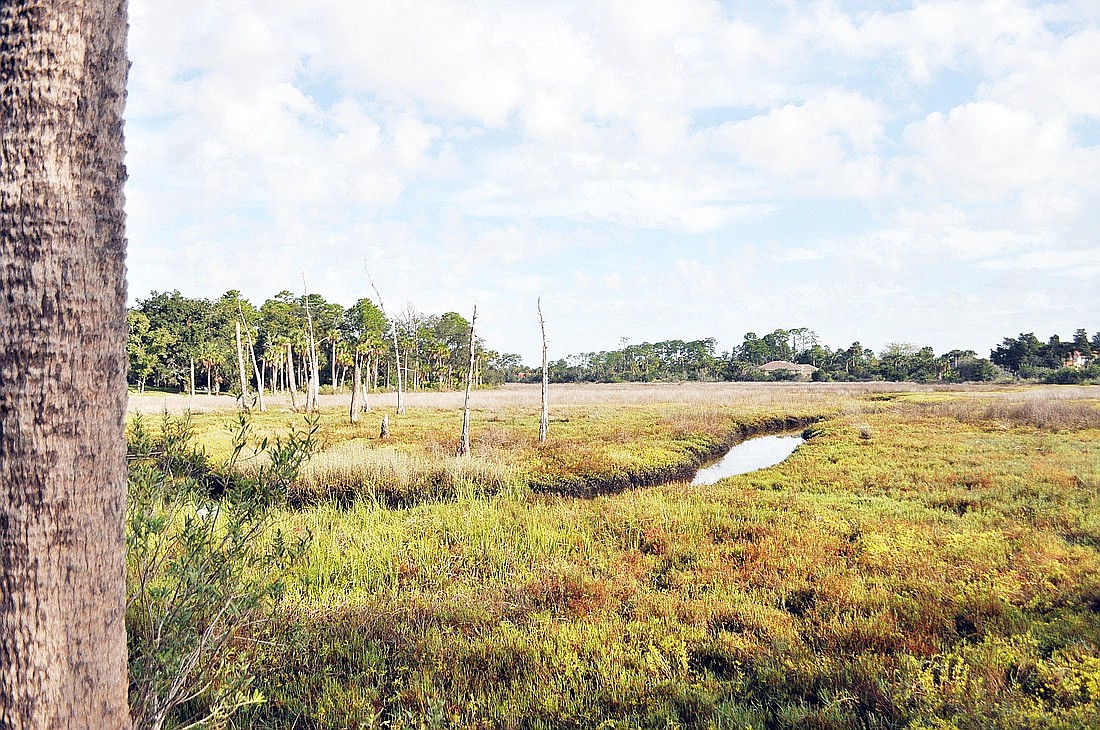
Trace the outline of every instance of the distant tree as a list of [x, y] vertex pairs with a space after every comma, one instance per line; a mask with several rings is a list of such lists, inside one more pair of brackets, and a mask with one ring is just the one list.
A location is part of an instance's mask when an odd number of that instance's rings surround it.
[[958, 360], [954, 368], [957, 380], [967, 382], [993, 381], [998, 377], [998, 369], [988, 360], [983, 358], [969, 357]]
[[1093, 349], [1086, 330], [1084, 328], [1080, 328], [1075, 331], [1074, 338], [1074, 348], [1087, 358], [1092, 355]]
[[744, 335], [743, 341], [739, 350], [739, 359], [746, 363], [753, 365], [761, 365], [768, 361], [770, 355], [768, 348], [767, 343], [758, 338], [754, 332], [749, 332]]
[[919, 351], [914, 344], [907, 342], [893, 342], [888, 344], [880, 354], [879, 358], [881, 365], [881, 376], [887, 380], [900, 381], [911, 379], [911, 371], [914, 365], [914, 361]]
[[[379, 357], [384, 351], [385, 336], [388, 328], [388, 323], [380, 308], [368, 299], [362, 298], [344, 312], [339, 325], [342, 339], [350, 346], [354, 373], [358, 373], [356, 383], [353, 383], [353, 395], [350, 407], [353, 414], [361, 410], [369, 410], [365, 393], [370, 383], [376, 381]], [[354, 423], [359, 417], [352, 415], [351, 419]]]
[[1021, 333], [1018, 338], [1005, 337], [1002, 344], [992, 350], [990, 358], [991, 362], [1013, 373], [1018, 373], [1023, 366], [1038, 366], [1042, 364], [1042, 358], [1041, 354], [1042, 344], [1033, 333]]
[[162, 328], [152, 329], [149, 317], [139, 310], [128, 310], [127, 315], [128, 334], [127, 349], [130, 376], [138, 388], [139, 392], [143, 392], [150, 377], [156, 373], [159, 365], [164, 360], [176, 338], [169, 332]]
[[133, 310], [141, 313], [149, 319], [149, 331], [169, 344], [158, 356], [154, 371], [150, 377], [153, 383], [162, 387], [172, 387], [193, 391], [192, 372], [200, 344], [207, 338], [207, 318], [211, 304], [208, 300], [185, 297], [177, 291], [160, 293], [152, 292], [148, 298], [137, 301]]
[[777, 360], [789, 360], [793, 357], [789, 341], [790, 336], [787, 330], [777, 329], [762, 338], [767, 350], [766, 358], [768, 361]]

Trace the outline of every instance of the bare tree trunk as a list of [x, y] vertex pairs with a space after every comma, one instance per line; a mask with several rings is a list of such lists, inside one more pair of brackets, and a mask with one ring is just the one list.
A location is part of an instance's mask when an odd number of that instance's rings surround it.
[[[264, 376], [262, 364], [257, 361], [254, 343], [246, 322], [245, 332], [253, 370], [257, 385], [257, 403], [258, 407], [261, 412], [266, 412], [266, 406], [264, 400]], [[240, 301], [238, 299], [238, 307], [240, 322], [245, 322], [243, 311]], [[238, 323], [238, 338], [239, 340], [240, 323]]]
[[336, 340], [333, 338], [331, 345], [330, 372], [330, 377], [334, 395], [337, 389], [336, 370]]
[[291, 343], [287, 341], [287, 385], [290, 395], [292, 408], [295, 412], [298, 409], [296, 391], [296, 384], [294, 374], [294, 362]]
[[266, 412], [266, 406], [264, 398], [264, 370], [262, 362], [257, 362], [253, 346], [250, 341], [249, 346], [251, 355], [254, 373], [257, 381], [257, 387], [258, 407], [261, 412]]
[[190, 358], [190, 397], [193, 401], [195, 394], [195, 366], [194, 357], [193, 354]]
[[462, 426], [457, 452], [457, 456], [468, 456], [470, 452], [469, 437], [469, 404], [472, 385], [475, 360], [474, 346], [475, 340], [475, 329], [477, 310], [475, 304], [470, 325], [470, 357], [467, 372], [465, 396]]
[[309, 301], [308, 289], [305, 285], [305, 277], [303, 273], [303, 283], [305, 291], [305, 297], [304, 301], [307, 318], [309, 378], [307, 382], [306, 405], [306, 411], [311, 412], [317, 410], [318, 406], [319, 382], [319, 376], [318, 357]]
[[241, 408], [248, 411], [249, 396], [244, 361], [240, 322], [238, 320], [235, 324], [235, 339], [237, 352], [237, 356], [239, 380], [241, 388]]
[[545, 443], [547, 439], [548, 429], [548, 373], [547, 344], [544, 317], [541, 308], [541, 299], [539, 299], [537, 305], [539, 317], [542, 343], [542, 372], [541, 409], [539, 435], [539, 444]]
[[124, 425], [127, 390], [124, 180], [122, 117], [127, 73], [125, 0], [44, 3], [37, 0], [0, 1], [0, 284], [0, 500], [0, 728], [128, 728], [124, 514], [127, 480]]
[[[392, 329], [392, 337], [395, 356], [396, 376], [397, 376], [396, 403], [397, 414], [402, 414], [406, 411], [403, 404], [402, 393], [403, 387], [401, 367], [401, 357], [398, 343], [396, 323], [391, 323]], [[367, 277], [379, 301], [379, 308], [382, 312], [383, 316], [388, 320], [382, 298], [367, 269]]]
[[351, 390], [350, 409], [349, 415], [351, 423], [357, 423], [359, 419], [359, 399], [361, 380], [361, 367], [359, 355], [357, 353], [354, 358], [353, 385]]

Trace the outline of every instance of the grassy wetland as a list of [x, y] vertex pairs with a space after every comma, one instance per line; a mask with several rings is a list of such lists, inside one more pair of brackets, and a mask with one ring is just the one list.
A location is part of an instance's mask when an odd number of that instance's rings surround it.
[[[309, 537], [265, 602], [266, 618], [233, 639], [261, 703], [244, 703], [234, 721], [239, 727], [304, 728], [899, 728], [1086, 727], [1100, 723], [1100, 387], [967, 388], [892, 384], [690, 384], [558, 386], [553, 388], [549, 442], [538, 445], [538, 388], [512, 387], [475, 392], [470, 459], [455, 458], [461, 394], [410, 394], [403, 416], [381, 395], [356, 425], [335, 402], [312, 423], [319, 450], [288, 483], [268, 536]], [[810, 438], [784, 463], [704, 487], [685, 484], [696, 467], [746, 435], [802, 427]], [[190, 425], [212, 464], [233, 455], [232, 412], [192, 414]], [[304, 418], [278, 406], [251, 417], [250, 440], [272, 440]], [[239, 470], [261, 469], [269, 456], [249, 457], [247, 448], [237, 451]], [[390, 439], [378, 438], [382, 414], [389, 417]]]

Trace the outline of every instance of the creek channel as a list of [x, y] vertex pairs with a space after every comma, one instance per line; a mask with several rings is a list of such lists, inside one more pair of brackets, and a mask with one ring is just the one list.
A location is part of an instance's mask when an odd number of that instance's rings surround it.
[[706, 485], [713, 484], [724, 478], [750, 472], [778, 464], [790, 456], [798, 446], [806, 441], [800, 433], [793, 433], [752, 437], [733, 446], [726, 454], [710, 464], [700, 468], [690, 483], [694, 485]]

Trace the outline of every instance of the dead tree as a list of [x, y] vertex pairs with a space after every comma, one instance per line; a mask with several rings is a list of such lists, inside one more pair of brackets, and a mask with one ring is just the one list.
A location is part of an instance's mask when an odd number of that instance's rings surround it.
[[361, 385], [361, 364], [359, 352], [354, 354], [353, 377], [353, 382], [351, 390], [351, 397], [349, 413], [349, 418], [351, 423], [357, 423], [359, 419], [359, 400]]
[[539, 444], [546, 443], [548, 432], [548, 373], [547, 344], [544, 317], [541, 308], [541, 298], [537, 302], [540, 325], [542, 344], [542, 375], [541, 408], [539, 435]]
[[[247, 342], [257, 386], [257, 391], [258, 397], [257, 404], [261, 412], [266, 412], [266, 407], [264, 399], [264, 377], [263, 370], [260, 366], [255, 353], [255, 346], [251, 336], [251, 332], [244, 319], [243, 310], [238, 300], [238, 306], [240, 321], [245, 323], [244, 331], [247, 339]], [[240, 326], [238, 325], [238, 333]]]
[[292, 410], [297, 411], [297, 385], [295, 381], [295, 365], [293, 357], [292, 344], [288, 341], [286, 345], [287, 367], [287, 384], [290, 394]]
[[475, 359], [475, 330], [477, 309], [475, 304], [470, 325], [470, 332], [469, 345], [470, 355], [466, 381], [465, 399], [464, 404], [462, 426], [459, 442], [457, 449], [457, 455], [461, 457], [468, 456], [470, 452], [469, 437], [469, 405], [474, 373]]
[[306, 412], [316, 411], [318, 407], [319, 385], [319, 374], [318, 357], [309, 301], [309, 295], [304, 273], [303, 273], [304, 302], [307, 319], [308, 353], [309, 376], [307, 384], [306, 401]]
[[239, 379], [241, 390], [241, 409], [247, 411], [249, 408], [249, 396], [247, 380], [245, 370], [240, 322], [238, 320], [235, 324], [235, 338]]
[[379, 304], [379, 308], [386, 319], [391, 325], [392, 339], [394, 350], [395, 365], [397, 382], [396, 399], [396, 410], [399, 415], [405, 413], [402, 397], [403, 385], [402, 366], [397, 334], [396, 322], [390, 322], [381, 295], [372, 278], [365, 264], [364, 265], [368, 280], [378, 299]]

